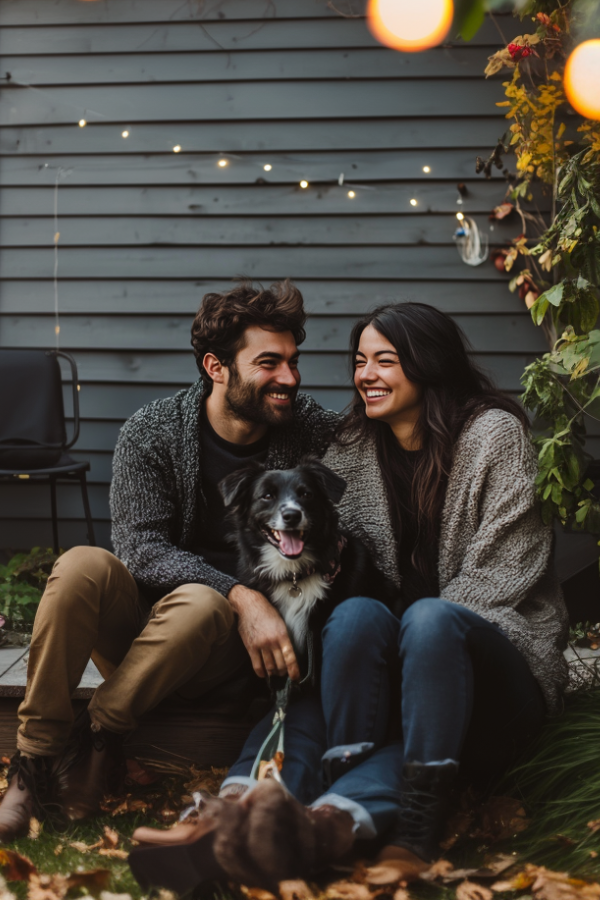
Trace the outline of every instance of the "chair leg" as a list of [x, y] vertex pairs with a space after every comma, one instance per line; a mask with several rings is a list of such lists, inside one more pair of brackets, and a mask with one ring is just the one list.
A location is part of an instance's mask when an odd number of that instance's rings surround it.
[[80, 476], [80, 481], [83, 505], [86, 519], [89, 545], [92, 546], [96, 546], [95, 536], [87, 489], [86, 473], [82, 472]]
[[53, 540], [53, 546], [54, 552], [57, 556], [60, 550], [59, 545], [58, 525], [57, 508], [56, 483], [56, 478], [50, 477], [51, 501], [52, 526]]

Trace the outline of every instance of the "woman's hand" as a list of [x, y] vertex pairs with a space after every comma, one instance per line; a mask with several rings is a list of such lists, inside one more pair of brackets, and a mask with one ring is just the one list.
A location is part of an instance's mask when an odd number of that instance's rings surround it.
[[300, 671], [288, 632], [282, 617], [262, 593], [237, 584], [229, 591], [228, 598], [234, 611], [238, 616], [238, 628], [240, 636], [250, 656], [254, 670], [258, 676], [263, 678], [269, 675], [289, 676], [294, 681], [300, 679]]

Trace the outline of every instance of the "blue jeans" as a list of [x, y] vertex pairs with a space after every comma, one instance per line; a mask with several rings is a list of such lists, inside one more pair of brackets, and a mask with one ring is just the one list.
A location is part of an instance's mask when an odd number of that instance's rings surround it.
[[[335, 608], [323, 631], [323, 660], [320, 699], [302, 696], [291, 705], [286, 719], [284, 779], [290, 791], [303, 803], [317, 805], [329, 802], [350, 809], [356, 819], [359, 836], [374, 837], [394, 825], [400, 800], [402, 766], [405, 759], [425, 763], [457, 760], [467, 778], [482, 781], [501, 771], [540, 728], [546, 711], [543, 697], [525, 659], [499, 628], [463, 606], [437, 598], [422, 598], [407, 609], [400, 621], [379, 601], [356, 596]], [[247, 781], [254, 758], [271, 724], [271, 714], [255, 727], [227, 781]], [[360, 763], [328, 784], [323, 777], [322, 756], [341, 756], [350, 745], [370, 744], [370, 753], [359, 755]]]

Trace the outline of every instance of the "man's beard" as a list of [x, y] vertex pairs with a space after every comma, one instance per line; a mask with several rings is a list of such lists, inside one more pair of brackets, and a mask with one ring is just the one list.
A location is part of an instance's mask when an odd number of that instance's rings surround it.
[[[243, 381], [235, 369], [231, 366], [229, 383], [225, 398], [226, 402], [231, 412], [239, 419], [249, 423], [265, 425], [277, 425], [288, 422], [293, 418], [293, 408], [297, 390], [274, 385], [260, 386], [250, 381]], [[290, 395], [292, 401], [284, 407], [276, 408], [270, 404], [267, 398], [267, 393], [284, 393]]]

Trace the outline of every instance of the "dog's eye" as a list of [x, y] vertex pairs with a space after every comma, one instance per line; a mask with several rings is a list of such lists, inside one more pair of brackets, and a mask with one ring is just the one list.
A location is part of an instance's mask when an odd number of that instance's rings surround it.
[[273, 494], [269, 492], [268, 492], [264, 494], [263, 495], [262, 499], [268, 500], [273, 499]]
[[298, 496], [302, 498], [309, 498], [313, 495], [312, 494], [311, 492], [305, 489], [300, 489], [298, 492]]

